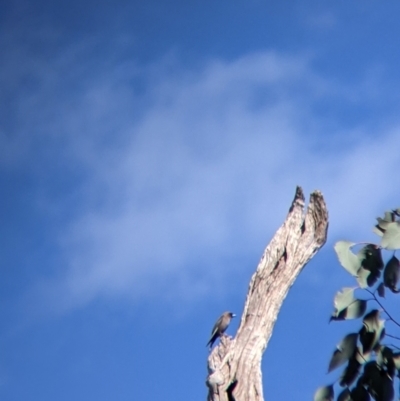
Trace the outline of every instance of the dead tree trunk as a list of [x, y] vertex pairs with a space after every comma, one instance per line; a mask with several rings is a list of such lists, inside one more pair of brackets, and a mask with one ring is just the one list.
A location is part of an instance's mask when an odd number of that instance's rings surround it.
[[251, 279], [242, 317], [236, 337], [232, 339], [223, 336], [219, 345], [213, 349], [208, 359], [208, 367], [209, 375], [206, 382], [209, 389], [208, 401], [263, 401], [263, 395], [261, 365], [262, 355], [272, 334], [273, 328], [283, 301], [292, 285], [300, 272], [307, 263], [326, 242], [328, 223], [328, 213], [322, 194], [318, 191], [312, 192], [306, 213], [304, 213], [304, 196], [301, 188], [297, 187], [295, 196], [287, 217], [284, 223], [278, 230], [264, 252], [256, 270]]

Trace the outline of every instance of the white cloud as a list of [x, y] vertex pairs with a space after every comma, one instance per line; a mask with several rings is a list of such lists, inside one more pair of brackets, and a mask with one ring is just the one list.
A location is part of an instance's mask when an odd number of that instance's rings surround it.
[[400, 140], [399, 127], [370, 129], [364, 124], [342, 125], [317, 110], [321, 100], [328, 101], [327, 107], [335, 108], [335, 102], [353, 102], [353, 94], [317, 74], [308, 58], [283, 56], [273, 52], [260, 52], [231, 62], [213, 61], [198, 72], [182, 71], [180, 76], [158, 74], [155, 67], [146, 81], [146, 90], [140, 95], [129, 89], [133, 73], [121, 68], [117, 79], [99, 73], [73, 98], [74, 103], [60, 116], [64, 133], [69, 139], [69, 157], [85, 166], [87, 174], [81, 190], [87, 206], [67, 227], [62, 227], [63, 273], [40, 288], [53, 288], [62, 307], [67, 308], [87, 302], [98, 296], [156, 297], [189, 300], [215, 292], [215, 284], [242, 268], [230, 262], [235, 256], [252, 255], [256, 261], [266, 242], [284, 219], [297, 183], [309, 191], [319, 188], [326, 195], [331, 217], [331, 235], [342, 233], [358, 234], [371, 224], [372, 218], [394, 199], [396, 191], [391, 179], [399, 168], [397, 151]]

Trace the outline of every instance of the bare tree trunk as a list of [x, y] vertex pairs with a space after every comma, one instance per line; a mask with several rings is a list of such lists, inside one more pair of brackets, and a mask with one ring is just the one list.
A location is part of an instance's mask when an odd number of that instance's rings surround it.
[[209, 388], [208, 401], [263, 401], [263, 395], [261, 365], [262, 355], [272, 334], [273, 328], [283, 301], [299, 273], [308, 262], [326, 242], [328, 223], [328, 213], [322, 194], [318, 191], [311, 193], [309, 207], [304, 215], [304, 196], [301, 188], [297, 187], [295, 196], [287, 217], [284, 223], [279, 229], [265, 250], [256, 270], [251, 279], [239, 329], [235, 338], [222, 337], [219, 345], [213, 349], [208, 359], [208, 368], [209, 374], [206, 383]]

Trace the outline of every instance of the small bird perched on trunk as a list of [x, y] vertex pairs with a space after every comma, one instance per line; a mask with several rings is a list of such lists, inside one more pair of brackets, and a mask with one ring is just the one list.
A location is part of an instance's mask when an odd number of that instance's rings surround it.
[[236, 315], [230, 312], [224, 312], [217, 321], [213, 327], [211, 337], [207, 345], [211, 349], [214, 343], [218, 337], [221, 337], [229, 325], [232, 318], [236, 316]]

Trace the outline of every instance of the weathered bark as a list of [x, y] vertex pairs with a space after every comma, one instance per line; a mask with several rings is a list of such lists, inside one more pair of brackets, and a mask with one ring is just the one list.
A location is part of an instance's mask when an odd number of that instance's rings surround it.
[[256, 270], [251, 279], [247, 296], [239, 328], [235, 338], [223, 337], [219, 345], [213, 349], [208, 359], [208, 368], [209, 374], [206, 383], [209, 388], [208, 401], [263, 401], [263, 395], [261, 365], [262, 355], [267, 345], [284, 298], [300, 272], [307, 263], [326, 242], [328, 223], [328, 213], [322, 194], [318, 191], [312, 192], [306, 213], [304, 213], [304, 196], [301, 188], [297, 187], [295, 196], [287, 217], [284, 223], [278, 230], [264, 252]]

